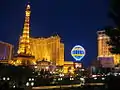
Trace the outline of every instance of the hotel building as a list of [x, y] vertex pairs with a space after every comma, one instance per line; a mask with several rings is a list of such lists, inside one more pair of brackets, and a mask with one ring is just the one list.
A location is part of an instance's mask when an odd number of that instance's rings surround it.
[[12, 59], [13, 55], [13, 45], [5, 42], [0, 41], [0, 62], [4, 62], [6, 60], [7, 61]]
[[64, 65], [64, 45], [65, 44], [61, 43], [60, 38], [57, 34], [56, 36], [53, 36], [46, 38], [41, 37], [43, 38], [30, 38], [30, 42], [31, 52], [34, 57], [35, 55], [35, 60], [38, 61], [46, 60], [46, 61], [54, 63], [52, 64], [55, 65], [60, 66]]
[[107, 43], [108, 40], [109, 42], [109, 37], [106, 35], [104, 30], [100, 31], [98, 31], [97, 34], [98, 38], [97, 36], [98, 46], [98, 57], [113, 57], [114, 63], [115, 65], [119, 63], [120, 63], [120, 54], [112, 54], [109, 50], [110, 47]]

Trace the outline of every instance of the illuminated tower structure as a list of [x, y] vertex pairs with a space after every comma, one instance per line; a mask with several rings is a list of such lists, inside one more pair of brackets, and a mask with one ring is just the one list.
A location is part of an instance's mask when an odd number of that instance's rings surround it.
[[15, 65], [19, 65], [23, 64], [28, 65], [35, 64], [33, 65], [38, 64], [35, 62], [42, 60], [40, 61], [45, 60], [49, 62], [52, 62], [53, 65], [62, 66], [64, 65], [64, 45], [62, 42], [61, 44], [60, 37], [57, 35], [46, 38], [37, 38], [29, 37], [29, 33], [30, 29], [29, 24], [30, 26], [30, 13], [31, 13], [30, 9], [30, 5], [28, 3], [25, 13], [25, 20], [22, 36], [20, 36], [19, 43], [18, 52], [17, 50], [17, 55], [14, 59], [15, 62], [11, 62], [15, 64]]
[[106, 35], [104, 30], [100, 31], [98, 31], [97, 34], [98, 38], [97, 36], [98, 46], [98, 57], [113, 57], [114, 59], [114, 64], [116, 64], [120, 63], [120, 55], [118, 54], [112, 54], [109, 50], [110, 46], [105, 42], [109, 41], [110, 38]]
[[31, 55], [30, 46], [29, 40], [29, 36], [30, 26], [29, 28], [30, 22], [29, 24], [30, 18], [30, 13], [31, 13], [30, 9], [30, 5], [28, 3], [25, 13], [25, 21], [22, 35], [20, 38], [18, 52], [17, 51], [18, 54]]
[[33, 59], [33, 57], [30, 50], [30, 43], [29, 38], [30, 24], [30, 16], [31, 12], [30, 9], [30, 5], [28, 4], [26, 8], [25, 15], [25, 20], [23, 30], [22, 36], [20, 36], [19, 43], [19, 45], [17, 53], [18, 55], [17, 54], [17, 59], [16, 64], [19, 64], [17, 65], [22, 64], [23, 64], [23, 63], [27, 65], [29, 63], [27, 62], [32, 63]]

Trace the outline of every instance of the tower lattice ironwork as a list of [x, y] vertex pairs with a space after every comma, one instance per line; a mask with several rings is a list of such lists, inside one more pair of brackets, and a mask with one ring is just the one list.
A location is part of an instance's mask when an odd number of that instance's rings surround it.
[[23, 31], [22, 35], [20, 37], [18, 51], [17, 52], [18, 54], [31, 55], [30, 46], [29, 36], [30, 28], [30, 16], [31, 12], [30, 9], [30, 5], [29, 2], [26, 8], [25, 15], [25, 20], [24, 24]]

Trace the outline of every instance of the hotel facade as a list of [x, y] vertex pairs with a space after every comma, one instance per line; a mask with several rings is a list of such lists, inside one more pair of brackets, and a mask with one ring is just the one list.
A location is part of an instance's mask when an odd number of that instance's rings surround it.
[[7, 62], [13, 58], [13, 45], [5, 42], [0, 41], [0, 63], [2, 63]]
[[105, 34], [105, 30], [100, 30], [102, 31], [98, 31], [97, 34], [97, 39], [98, 43], [97, 41], [98, 45], [98, 57], [109, 57], [113, 58], [114, 64], [115, 65], [119, 63], [120, 63], [120, 54], [112, 54], [109, 50], [110, 47], [107, 43], [108, 40], [109, 42], [110, 38]]
[[41, 37], [43, 38], [30, 38], [30, 42], [31, 52], [34, 57], [35, 55], [35, 60], [38, 61], [46, 60], [46, 61], [54, 63], [52, 64], [58, 66], [63, 66], [64, 64], [64, 45], [65, 44], [61, 43], [60, 37], [57, 35], [55, 36], [53, 36], [46, 38]]

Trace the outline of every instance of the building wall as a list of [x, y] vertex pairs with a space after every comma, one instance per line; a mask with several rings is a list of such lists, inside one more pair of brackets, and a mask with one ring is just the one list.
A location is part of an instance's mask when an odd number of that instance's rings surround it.
[[36, 60], [43, 60], [43, 59], [51, 62], [55, 65], [63, 65], [64, 63], [64, 44], [60, 42], [60, 37], [58, 36], [52, 36], [48, 38], [30, 38], [30, 44], [32, 55], [34, 55]]
[[109, 41], [109, 37], [106, 35], [104, 29], [103, 31], [99, 31], [97, 32], [98, 38], [97, 36], [98, 46], [98, 57], [111, 57], [111, 55], [114, 59], [114, 64], [118, 64], [120, 61], [120, 54], [116, 55], [118, 54], [114, 54], [110, 53], [109, 48], [111, 47], [105, 42]]
[[60, 43], [60, 49], [59, 54], [60, 52], [60, 58], [58, 62], [58, 63], [60, 66], [64, 65], [64, 54], [63, 56], [64, 52], [64, 44], [62, 43]]
[[11, 60], [13, 56], [13, 45], [12, 45], [8, 43], [2, 42], [0, 40], [0, 60]]
[[110, 46], [107, 44], [106, 43], [108, 40], [109, 42], [109, 37], [105, 35], [105, 31], [99, 31], [97, 32], [98, 36], [98, 56], [109, 56], [110, 55], [111, 57], [111, 54], [109, 50]]

